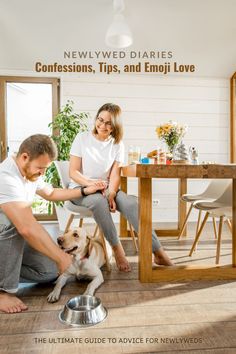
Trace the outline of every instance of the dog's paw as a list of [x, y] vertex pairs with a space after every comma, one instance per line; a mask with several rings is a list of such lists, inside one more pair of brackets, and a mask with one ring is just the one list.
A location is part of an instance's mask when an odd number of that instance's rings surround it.
[[83, 295], [87, 295], [94, 296], [94, 292], [96, 292], [91, 290], [92, 291], [87, 290], [89, 291], [86, 290], [83, 294]]
[[49, 303], [53, 303], [58, 301], [60, 297], [60, 293], [53, 291], [48, 295], [47, 300]]

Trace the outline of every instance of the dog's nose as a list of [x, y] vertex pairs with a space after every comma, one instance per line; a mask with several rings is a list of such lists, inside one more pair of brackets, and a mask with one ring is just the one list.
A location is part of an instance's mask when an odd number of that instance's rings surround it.
[[63, 237], [58, 237], [57, 240], [58, 245], [60, 245], [60, 247], [63, 243]]

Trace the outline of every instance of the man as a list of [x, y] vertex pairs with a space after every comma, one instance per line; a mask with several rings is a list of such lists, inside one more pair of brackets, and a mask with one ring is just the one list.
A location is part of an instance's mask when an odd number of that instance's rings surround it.
[[[18, 298], [13, 294], [17, 292], [20, 279], [37, 282], [44, 282], [55, 280], [59, 273], [63, 273], [70, 265], [72, 261], [72, 257], [64, 252], [57, 246], [43, 227], [37, 222], [32, 213], [31, 206], [35, 193], [47, 200], [52, 201], [61, 201], [75, 199], [81, 196], [81, 189], [55, 189], [44, 182], [41, 177], [52, 162], [57, 156], [57, 151], [54, 142], [46, 135], [37, 134], [30, 137], [23, 141], [16, 156], [9, 157], [0, 164], [0, 311], [11, 313], [20, 312], [26, 310], [27, 306]], [[95, 193], [98, 190], [104, 189], [104, 182], [97, 182], [85, 188], [83, 192], [87, 194]]]

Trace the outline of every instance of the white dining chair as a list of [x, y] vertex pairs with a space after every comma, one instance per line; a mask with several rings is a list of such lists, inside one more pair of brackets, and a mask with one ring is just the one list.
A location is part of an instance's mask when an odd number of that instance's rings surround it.
[[[93, 218], [93, 214], [92, 213], [88, 208], [80, 206], [78, 206], [74, 204], [70, 201], [65, 201], [64, 204], [65, 209], [69, 211], [70, 215], [67, 221], [66, 226], [64, 232], [68, 231], [75, 217], [76, 218], [80, 220], [79, 227], [82, 227], [84, 218]], [[54, 161], [58, 174], [60, 178], [61, 184], [63, 188], [68, 188], [70, 182], [69, 171], [69, 161]]]
[[202, 201], [197, 202], [193, 203], [193, 207], [199, 210], [206, 212], [205, 216], [200, 227], [198, 232], [194, 240], [192, 247], [190, 251], [189, 256], [191, 256], [196, 248], [198, 242], [203, 230], [209, 216], [219, 217], [219, 225], [217, 241], [216, 264], [219, 264], [220, 254], [221, 240], [223, 223], [225, 218], [229, 227], [232, 231], [231, 223], [230, 221], [232, 218], [232, 184], [233, 183], [229, 182], [227, 187], [224, 192], [219, 198], [212, 202]]
[[[228, 186], [230, 182], [230, 180], [224, 179], [213, 179], [203, 193], [199, 194], [184, 194], [180, 197], [183, 202], [190, 203], [190, 206], [188, 212], [181, 229], [178, 238], [178, 240], [182, 237], [187, 225], [188, 220], [193, 208], [193, 204], [198, 201], [202, 201], [211, 202], [215, 200], [222, 195], [225, 190]], [[197, 225], [196, 230], [196, 235], [198, 232], [201, 219], [202, 210], [199, 209]], [[215, 238], [217, 238], [217, 231], [215, 218], [216, 217], [212, 216], [213, 226], [214, 230]]]

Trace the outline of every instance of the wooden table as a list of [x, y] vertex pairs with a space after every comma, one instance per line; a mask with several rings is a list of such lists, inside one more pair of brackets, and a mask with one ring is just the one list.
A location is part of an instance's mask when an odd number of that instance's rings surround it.
[[[236, 279], [236, 185], [236, 164], [220, 165], [147, 165], [138, 164], [122, 167], [122, 181], [121, 186], [122, 190], [127, 191], [127, 177], [138, 177], [139, 212], [139, 278], [141, 282], [153, 282], [175, 280], [217, 279]], [[152, 268], [152, 178], [175, 178], [179, 179], [179, 195], [186, 193], [187, 187], [187, 179], [191, 178], [202, 179], [200, 178], [215, 179], [232, 179], [233, 187], [233, 202], [232, 237], [232, 265], [224, 266], [192, 265], [168, 267], [160, 267]], [[186, 212], [186, 206], [179, 202], [179, 212], [178, 229], [171, 232], [176, 235], [183, 222]], [[123, 220], [120, 228], [125, 232], [125, 224]], [[164, 234], [168, 234], [169, 230], [160, 230]]]

